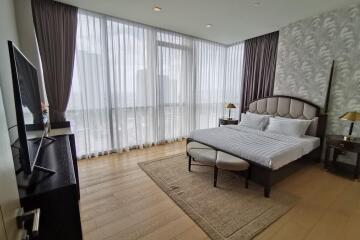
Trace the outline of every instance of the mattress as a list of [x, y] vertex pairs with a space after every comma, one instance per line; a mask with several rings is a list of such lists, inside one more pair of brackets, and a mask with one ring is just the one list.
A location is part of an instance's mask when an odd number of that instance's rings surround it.
[[313, 150], [320, 146], [320, 138], [308, 136], [301, 137], [297, 137], [281, 135], [248, 128], [237, 125], [228, 125], [222, 127], [207, 129], [202, 129], [196, 130], [190, 133], [189, 137], [194, 140], [214, 147], [221, 150], [231, 153], [241, 158], [247, 159], [274, 170], [278, 169], [292, 162], [309, 153]]

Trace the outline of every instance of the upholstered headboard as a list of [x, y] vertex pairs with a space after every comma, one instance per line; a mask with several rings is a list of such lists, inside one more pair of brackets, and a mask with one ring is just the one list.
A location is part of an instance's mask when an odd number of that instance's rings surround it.
[[297, 119], [302, 119], [313, 120], [310, 126], [308, 131], [308, 135], [321, 137], [318, 130], [320, 112], [320, 108], [314, 104], [304, 100], [298, 98], [287, 96], [273, 96], [256, 100], [249, 104], [249, 108], [244, 111], [261, 114], [266, 114], [283, 117]]

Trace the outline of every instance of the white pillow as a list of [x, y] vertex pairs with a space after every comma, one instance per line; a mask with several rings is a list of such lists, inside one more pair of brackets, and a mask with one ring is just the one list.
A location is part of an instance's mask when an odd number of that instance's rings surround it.
[[246, 112], [246, 114], [248, 114], [262, 117], [266, 116], [267, 117], [273, 117], [273, 115], [269, 114], [260, 114], [256, 113]]
[[255, 114], [251, 113], [245, 113], [247, 114], [242, 113], [241, 116], [241, 120], [239, 124], [241, 126], [245, 127], [259, 130], [263, 131], [266, 126], [268, 123], [270, 116], [268, 115]]
[[[305, 135], [317, 136], [316, 135], [316, 131], [318, 119], [318, 117], [315, 117], [315, 118], [311, 120], [301, 119], [295, 119], [283, 117], [277, 116], [275, 116], [275, 118], [280, 119], [286, 120], [299, 121], [310, 121], [309, 127], [307, 129], [305, 133]], [[316, 126], [313, 126], [314, 125]]]
[[264, 114], [252, 113], [248, 111], [247, 110], [246, 114], [252, 115], [252, 116], [260, 118], [260, 117], [262, 118], [267, 117], [264, 123], [264, 125], [262, 129], [263, 130], [265, 130], [269, 122], [269, 118], [271, 117], [275, 117], [273, 115], [269, 114]]
[[285, 135], [289, 136], [300, 137], [304, 136], [306, 131], [308, 128], [311, 122], [311, 120], [292, 119], [280, 118], [270, 118], [269, 120], [269, 124], [266, 129], [265, 131], [267, 132]]

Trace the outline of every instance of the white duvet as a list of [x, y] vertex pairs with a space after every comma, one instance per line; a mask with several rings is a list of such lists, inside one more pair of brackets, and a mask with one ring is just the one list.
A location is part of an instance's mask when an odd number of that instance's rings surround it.
[[315, 137], [308, 136], [302, 137], [295, 137], [276, 134], [248, 128], [237, 125], [228, 125], [222, 127], [207, 129], [202, 129], [191, 132], [189, 137], [196, 141], [216, 147], [218, 149], [226, 151], [242, 158], [248, 159], [257, 163], [275, 170], [299, 158], [320, 146], [320, 139]]

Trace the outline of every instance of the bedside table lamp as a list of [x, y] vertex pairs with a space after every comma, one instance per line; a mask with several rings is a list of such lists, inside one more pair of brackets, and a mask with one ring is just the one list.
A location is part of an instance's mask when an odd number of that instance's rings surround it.
[[225, 108], [229, 109], [229, 115], [228, 119], [231, 120], [231, 109], [233, 109], [237, 107], [235, 105], [231, 103], [227, 103], [226, 105], [225, 103]]
[[344, 120], [351, 121], [350, 128], [349, 127], [349, 132], [348, 136], [344, 136], [344, 140], [351, 140], [351, 137], [354, 124], [355, 121], [360, 121], [360, 113], [358, 112], [348, 112], [343, 115], [339, 117], [339, 119]]

